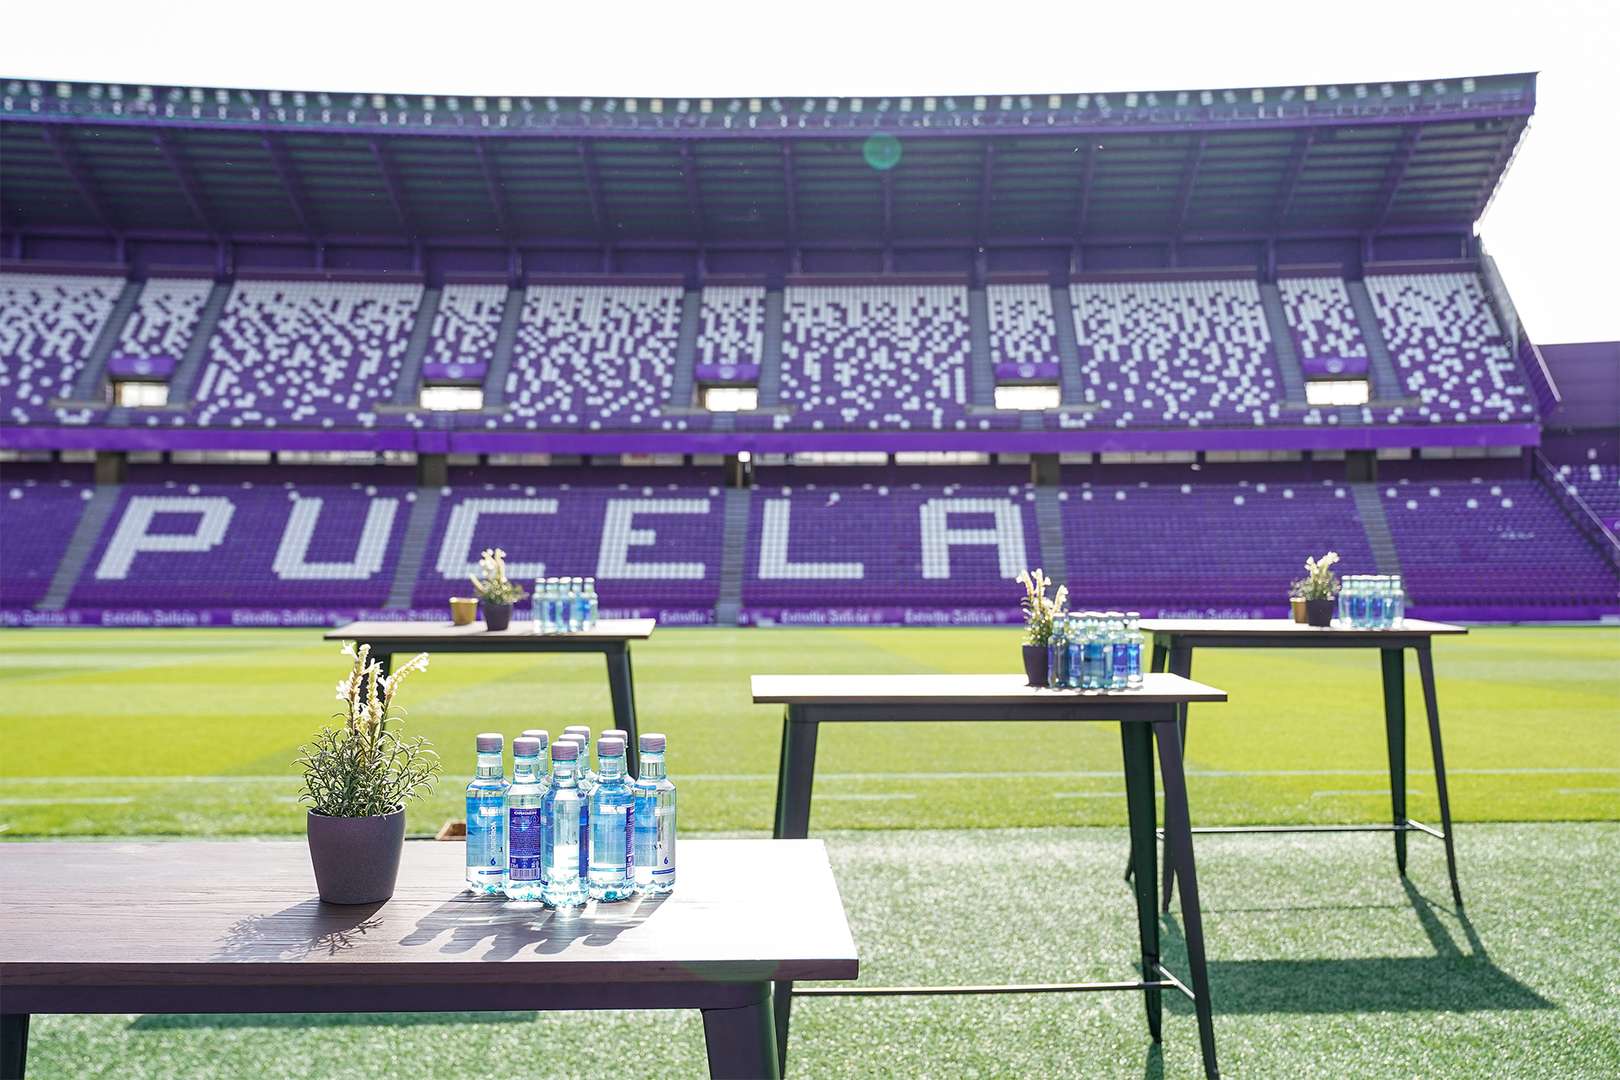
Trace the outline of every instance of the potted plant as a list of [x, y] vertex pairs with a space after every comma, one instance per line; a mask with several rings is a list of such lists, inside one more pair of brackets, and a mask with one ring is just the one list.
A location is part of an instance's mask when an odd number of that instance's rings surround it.
[[1339, 589], [1339, 581], [1331, 569], [1339, 560], [1338, 553], [1330, 551], [1319, 560], [1309, 557], [1305, 561], [1307, 576], [1294, 584], [1295, 593], [1304, 598], [1308, 625], [1321, 628], [1330, 626], [1335, 608], [1335, 602]]
[[527, 595], [522, 587], [509, 580], [506, 574], [505, 553], [503, 549], [496, 548], [483, 550], [480, 560], [481, 575], [469, 578], [482, 603], [486, 627], [489, 631], [503, 631], [509, 628], [513, 605]]
[[354, 661], [348, 675], [336, 685], [337, 698], [344, 706], [327, 726], [304, 748], [295, 763], [304, 773], [300, 800], [308, 804], [306, 832], [320, 899], [331, 904], [365, 904], [387, 900], [394, 890], [404, 839], [404, 802], [430, 792], [441, 762], [424, 738], [406, 739], [398, 732], [394, 699], [404, 679], [428, 666], [428, 654], [418, 654], [391, 675], [383, 677], [381, 663], [370, 658], [370, 646], [349, 644], [342, 651]]
[[1063, 615], [1067, 598], [1066, 585], [1058, 586], [1054, 595], [1048, 598], [1046, 591], [1050, 583], [1041, 568], [1033, 571], [1020, 572], [1017, 581], [1025, 587], [1026, 595], [1019, 603], [1025, 614], [1026, 625], [1022, 648], [1023, 663], [1028, 685], [1045, 687], [1048, 681], [1048, 650], [1055, 620]]

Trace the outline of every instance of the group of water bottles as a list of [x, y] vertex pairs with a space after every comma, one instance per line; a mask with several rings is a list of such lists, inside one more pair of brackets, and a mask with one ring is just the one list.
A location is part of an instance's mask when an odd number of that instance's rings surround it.
[[1058, 689], [1108, 690], [1137, 689], [1143, 685], [1142, 656], [1143, 634], [1139, 627], [1140, 613], [1086, 611], [1055, 616], [1048, 648], [1048, 687]]
[[594, 577], [550, 577], [536, 580], [534, 591], [534, 620], [537, 633], [566, 633], [590, 630], [596, 626], [598, 617], [598, 601]]
[[1405, 602], [1404, 588], [1400, 575], [1347, 575], [1342, 578], [1338, 601], [1338, 622], [1343, 626], [1364, 629], [1387, 629], [1400, 626], [1404, 618]]
[[589, 898], [604, 902], [624, 901], [635, 895], [669, 893], [676, 883], [676, 792], [665, 771], [666, 736], [650, 733], [639, 736], [639, 776], [626, 777], [626, 731], [605, 730], [597, 743], [597, 768], [590, 767], [590, 728], [570, 725], [549, 748], [550, 772], [544, 766], [549, 740], [546, 730], [530, 729], [513, 741], [513, 773], [509, 782], [503, 771], [503, 735], [491, 732], [477, 735], [477, 773], [466, 789], [467, 829], [466, 880], [471, 891], [562, 909], [578, 908]]

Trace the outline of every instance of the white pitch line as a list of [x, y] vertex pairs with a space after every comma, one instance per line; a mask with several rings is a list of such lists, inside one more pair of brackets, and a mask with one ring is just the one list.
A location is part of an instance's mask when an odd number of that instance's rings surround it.
[[0, 806], [42, 806], [65, 805], [121, 805], [131, 803], [135, 801], [133, 796], [118, 796], [96, 797], [81, 797], [43, 798], [12, 797], [0, 798]]
[[[1387, 787], [1380, 789], [1337, 789], [1319, 790], [1311, 792], [1310, 798], [1326, 796], [1387, 796], [1391, 793]], [[1422, 788], [1408, 787], [1407, 794], [1428, 794]]]
[[898, 793], [824, 793], [816, 796], [817, 801], [841, 801], [845, 802], [907, 800], [913, 799], [917, 797], [915, 793], [902, 792]]
[[1564, 787], [1555, 789], [1558, 794], [1583, 794], [1602, 793], [1611, 794], [1620, 793], [1620, 787]]

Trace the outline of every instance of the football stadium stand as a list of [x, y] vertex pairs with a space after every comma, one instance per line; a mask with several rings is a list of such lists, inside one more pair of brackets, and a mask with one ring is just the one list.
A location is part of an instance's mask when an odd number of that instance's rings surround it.
[[1475, 227], [1534, 113], [1535, 76], [1503, 75], [1441, 82], [1027, 97], [703, 101], [438, 98], [142, 87], [0, 80], [0, 614], [7, 624], [296, 623], [441, 611], [485, 546], [504, 546], [519, 576], [596, 576], [604, 610], [692, 623], [956, 623], [1016, 620], [1016, 570], [1041, 565], [1071, 585], [1078, 606], [1277, 615], [1304, 554], [1338, 549], [1349, 572], [1403, 573], [1416, 615], [1485, 619], [1592, 618], [1620, 614], [1620, 412], [1611, 345], [1583, 346], [1559, 372], [1527, 332]]

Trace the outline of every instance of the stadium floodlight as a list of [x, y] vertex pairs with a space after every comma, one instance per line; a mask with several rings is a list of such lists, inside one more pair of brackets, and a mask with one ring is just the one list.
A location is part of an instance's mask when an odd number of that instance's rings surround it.
[[1126, 94], [1125, 106], [1128, 108], [1136, 108], [1138, 105], [1138, 94], [1135, 92], [1130, 92]]
[[982, 112], [987, 109], [987, 99], [984, 95], [979, 95], [974, 98], [974, 111]]
[[1061, 96], [1056, 94], [1048, 95], [1047, 108], [1053, 110], [1061, 109], [1062, 101]]
[[1462, 90], [1466, 93], [1473, 93], [1476, 88], [1476, 80], [1472, 77], [1467, 77], [1462, 80]]
[[713, 103], [712, 99], [705, 98], [700, 100], [699, 105], [699, 112], [706, 115], [712, 113], [713, 109]]
[[169, 396], [169, 388], [166, 383], [143, 380], [115, 380], [112, 385], [114, 404], [122, 407], [139, 408], [160, 408], [167, 405]]
[[1054, 384], [1016, 384], [995, 387], [995, 404], [998, 409], [1028, 411], [1055, 409], [1061, 405], [1061, 388]]
[[424, 409], [432, 411], [475, 411], [483, 409], [484, 393], [480, 386], [430, 384], [422, 387], [419, 400], [420, 406]]
[[1306, 382], [1307, 403], [1312, 406], [1351, 406], [1368, 404], [1370, 397], [1370, 388], [1367, 379], [1313, 379]]
[[754, 411], [758, 406], [758, 388], [752, 387], [711, 386], [704, 389], [703, 396], [704, 408], [712, 412], [723, 412], [728, 413]]
[[1263, 104], [1265, 100], [1265, 91], [1261, 88], [1253, 88], [1250, 93], [1250, 100], [1252, 104]]
[[1303, 88], [1303, 94], [1305, 102], [1315, 102], [1317, 99], [1318, 91], [1315, 85], [1310, 85]]

